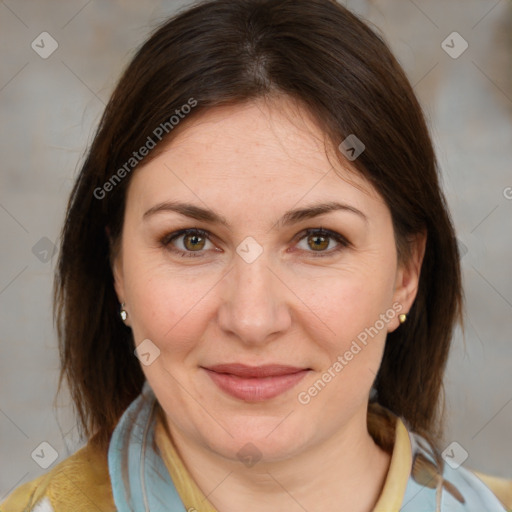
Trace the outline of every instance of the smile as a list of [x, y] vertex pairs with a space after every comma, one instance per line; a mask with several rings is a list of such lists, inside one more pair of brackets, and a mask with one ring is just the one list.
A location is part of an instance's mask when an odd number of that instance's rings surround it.
[[301, 368], [281, 365], [272, 365], [253, 367], [237, 364], [230, 365], [218, 365], [207, 368], [202, 367], [219, 389], [233, 397], [245, 401], [258, 402], [268, 400], [277, 396], [287, 391], [292, 388], [301, 381], [310, 370]]

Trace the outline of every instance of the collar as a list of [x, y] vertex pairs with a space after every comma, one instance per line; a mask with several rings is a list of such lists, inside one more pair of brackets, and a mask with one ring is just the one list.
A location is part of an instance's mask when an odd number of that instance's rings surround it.
[[[152, 390], [146, 380], [141, 394], [126, 410], [113, 433], [109, 447], [108, 462], [114, 500], [119, 512], [162, 512], [170, 510], [177, 512], [217, 512], [198, 487], [187, 470], [165, 425], [164, 416]], [[381, 494], [373, 512], [482, 512], [506, 512], [503, 507], [491, 491], [471, 472], [461, 467], [454, 469], [448, 464], [440, 468], [428, 443], [423, 437], [408, 431], [402, 419], [376, 404], [369, 407], [369, 430], [378, 444], [392, 453], [389, 470]]]
[[[381, 494], [373, 512], [389, 512], [399, 510], [403, 499], [410, 473], [412, 461], [412, 451], [408, 431], [400, 418], [396, 418], [396, 425], [387, 423], [391, 428], [384, 433], [380, 432], [384, 444], [383, 448], [388, 448], [391, 444], [392, 454], [389, 470]], [[217, 512], [213, 506], [199, 488], [186, 468], [179, 454], [175, 443], [166, 425], [162, 410], [159, 406], [155, 428], [155, 439], [164, 461], [179, 494], [187, 510], [197, 510], [201, 512]], [[373, 406], [369, 411], [370, 414], [379, 414]], [[377, 419], [374, 422], [384, 426]], [[370, 430], [377, 429], [376, 425]]]

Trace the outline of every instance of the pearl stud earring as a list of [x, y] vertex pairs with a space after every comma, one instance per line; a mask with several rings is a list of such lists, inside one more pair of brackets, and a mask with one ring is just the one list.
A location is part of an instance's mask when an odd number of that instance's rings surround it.
[[125, 308], [125, 304], [124, 301], [121, 305], [120, 314], [121, 319], [125, 322], [128, 316], [128, 313]]

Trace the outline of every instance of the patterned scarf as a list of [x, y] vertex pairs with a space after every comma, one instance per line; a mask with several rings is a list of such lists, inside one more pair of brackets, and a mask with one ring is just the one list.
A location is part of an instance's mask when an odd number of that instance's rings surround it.
[[[158, 404], [152, 390], [146, 380], [141, 395], [135, 399], [122, 416], [111, 438], [108, 455], [108, 463], [114, 499], [118, 512], [189, 512], [185, 508], [156, 445], [155, 432], [156, 413]], [[408, 480], [400, 512], [506, 512], [494, 494], [471, 472], [460, 466], [455, 469], [446, 463], [441, 471], [431, 448], [424, 438], [414, 433], [408, 432], [411, 444], [413, 460], [411, 475]]]

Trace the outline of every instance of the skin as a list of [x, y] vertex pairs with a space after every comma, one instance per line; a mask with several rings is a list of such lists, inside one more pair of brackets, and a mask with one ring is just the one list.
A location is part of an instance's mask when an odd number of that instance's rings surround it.
[[[114, 262], [115, 287], [120, 302], [124, 302], [136, 345], [148, 338], [161, 352], [149, 366], [141, 366], [164, 411], [168, 429], [192, 477], [219, 512], [284, 510], [291, 511], [352, 510], [371, 511], [380, 494], [391, 457], [376, 445], [366, 429], [367, 404], [371, 386], [380, 366], [387, 333], [399, 327], [398, 314], [306, 405], [298, 403], [298, 393], [308, 390], [366, 328], [374, 326], [379, 317], [398, 303], [402, 313], [409, 311], [416, 294], [425, 240], [418, 236], [408, 263], [398, 264], [390, 211], [376, 190], [349, 166], [325, 151], [324, 135], [309, 116], [284, 97], [273, 103], [260, 101], [212, 109], [188, 121], [161, 154], [136, 171], [129, 186], [120, 248]], [[279, 363], [312, 369], [293, 389], [264, 402], [248, 402], [228, 396], [215, 385], [201, 366], [235, 362], [256, 365]], [[214, 210], [227, 219], [229, 227], [167, 211], [144, 215], [149, 210], [167, 201], [179, 201]], [[335, 200], [358, 210], [366, 217], [346, 210], [334, 211], [284, 227], [277, 222], [286, 211]], [[235, 250], [247, 236], [253, 237], [264, 251], [254, 262], [248, 264]], [[247, 443], [252, 443], [263, 457], [253, 467], [245, 467], [236, 454]], [[329, 237], [317, 248], [318, 236], [305, 234], [304, 230], [322, 228], [339, 233], [349, 241], [348, 247]], [[209, 232], [211, 240], [182, 236], [169, 243], [169, 235], [184, 228], [199, 228]], [[172, 252], [171, 248], [194, 254], [188, 258]]]

